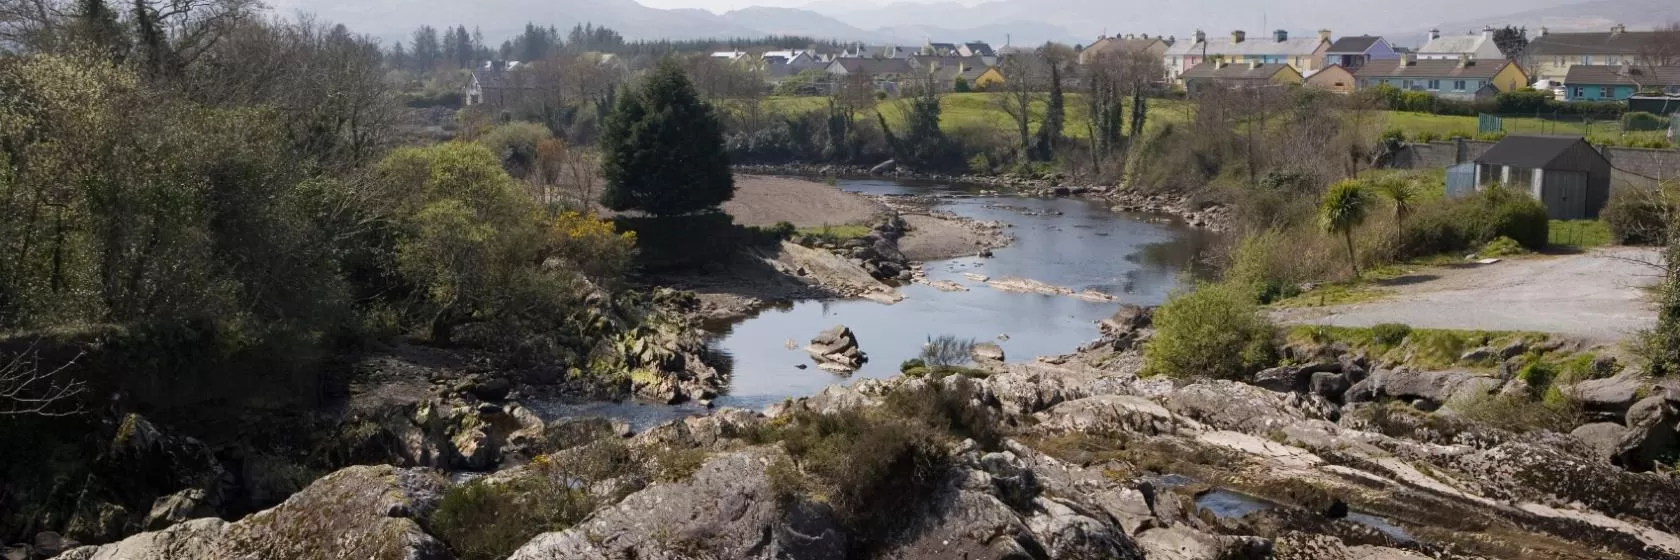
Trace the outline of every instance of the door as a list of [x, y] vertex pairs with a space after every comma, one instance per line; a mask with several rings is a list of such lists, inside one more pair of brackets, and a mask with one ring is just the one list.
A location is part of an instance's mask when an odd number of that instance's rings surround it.
[[1587, 219], [1586, 208], [1587, 174], [1583, 172], [1559, 171], [1546, 170], [1542, 176], [1542, 200], [1552, 219]]

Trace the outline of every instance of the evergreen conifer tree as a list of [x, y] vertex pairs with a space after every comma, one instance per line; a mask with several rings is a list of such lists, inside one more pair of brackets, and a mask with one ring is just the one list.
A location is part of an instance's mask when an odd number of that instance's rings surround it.
[[724, 144], [722, 126], [710, 105], [701, 100], [691, 82], [674, 61], [666, 59], [648, 76], [640, 88], [622, 94], [605, 124], [601, 140], [603, 154], [602, 173], [606, 183], [601, 202], [614, 211], [640, 210], [656, 216], [675, 216], [713, 209], [733, 197], [734, 185]]

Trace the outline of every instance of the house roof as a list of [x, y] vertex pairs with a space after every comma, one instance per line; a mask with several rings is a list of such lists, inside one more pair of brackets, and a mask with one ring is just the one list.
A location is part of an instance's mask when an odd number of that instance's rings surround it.
[[485, 69], [473, 69], [472, 74], [474, 79], [480, 88], [501, 88], [508, 87], [509, 77], [510, 72], [505, 70]]
[[1651, 67], [1608, 65], [1574, 65], [1569, 68], [1563, 84], [1606, 85], [1628, 85], [1646, 87], [1680, 85], [1680, 67]]
[[978, 56], [994, 56], [995, 52], [989, 44], [984, 42], [968, 42], [963, 45], [972, 53]]
[[1576, 145], [1586, 143], [1584, 138], [1576, 136], [1511, 135], [1504, 138], [1474, 160], [1478, 163], [1482, 163], [1530, 168], [1547, 168]]
[[1249, 38], [1241, 42], [1233, 42], [1230, 36], [1220, 37], [1209, 36], [1205, 42], [1196, 42], [1192, 40], [1178, 41], [1164, 53], [1169, 56], [1197, 56], [1203, 54], [1203, 44], [1207, 45], [1205, 52], [1209, 57], [1219, 55], [1228, 56], [1261, 55], [1302, 56], [1314, 54], [1324, 42], [1319, 36], [1291, 38], [1279, 41], [1266, 37]]
[[1491, 35], [1485, 34], [1442, 36], [1428, 42], [1416, 51], [1421, 54], [1473, 54], [1479, 51], [1485, 43], [1492, 40]]
[[1363, 54], [1383, 39], [1379, 36], [1361, 35], [1363, 36], [1346, 36], [1336, 40], [1328, 49], [1327, 54]]
[[911, 73], [913, 69], [905, 59], [842, 58], [835, 60], [832, 64], [838, 65], [848, 73], [876, 74], [880, 75], [889, 74], [906, 74]]
[[1180, 76], [1185, 79], [1207, 78], [1217, 80], [1269, 80], [1280, 72], [1294, 70], [1289, 65], [1276, 63], [1255, 65], [1243, 63], [1231, 63], [1203, 62], [1187, 70]]
[[973, 80], [990, 67], [981, 56], [964, 57], [958, 56], [939, 56], [917, 55], [907, 60], [918, 72], [931, 73], [939, 80], [953, 80], [960, 75], [966, 79]]
[[1650, 41], [1657, 40], [1661, 36], [1660, 32], [1651, 31], [1634, 32], [1549, 33], [1532, 39], [1524, 50], [1524, 54], [1537, 56], [1611, 54], [1637, 54]]
[[1510, 62], [1501, 60], [1492, 61], [1484, 60], [1472, 60], [1469, 65], [1463, 65], [1457, 60], [1415, 60], [1409, 63], [1402, 59], [1372, 60], [1356, 71], [1354, 75], [1363, 78], [1403, 77], [1440, 78], [1494, 78]]

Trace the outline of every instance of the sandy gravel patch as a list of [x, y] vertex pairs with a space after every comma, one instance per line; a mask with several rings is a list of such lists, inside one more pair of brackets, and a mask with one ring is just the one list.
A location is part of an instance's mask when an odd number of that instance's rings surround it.
[[723, 210], [734, 217], [735, 222], [747, 226], [768, 226], [785, 220], [799, 227], [819, 227], [825, 225], [863, 224], [887, 210], [885, 206], [868, 198], [843, 191], [836, 187], [813, 181], [789, 178], [748, 175], [737, 175], [735, 179], [737, 189], [733, 199], [722, 205]]

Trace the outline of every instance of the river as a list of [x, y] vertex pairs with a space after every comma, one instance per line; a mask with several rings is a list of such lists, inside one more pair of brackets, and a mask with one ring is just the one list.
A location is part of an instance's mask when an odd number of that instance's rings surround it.
[[[967, 187], [874, 180], [841, 180], [838, 187], [848, 191], [878, 195], [940, 195], [933, 208], [976, 220], [1004, 222], [1015, 239], [1009, 246], [995, 250], [992, 258], [968, 257], [924, 263], [929, 281], [949, 280], [970, 288], [964, 292], [945, 292], [921, 283], [902, 287], [903, 301], [889, 305], [867, 300], [803, 301], [769, 309], [718, 330], [712, 346], [730, 374], [730, 385], [713, 406], [758, 409], [788, 399], [816, 394], [829, 385], [897, 375], [900, 362], [917, 356], [929, 336], [949, 335], [1000, 344], [1010, 361], [1066, 353], [1098, 335], [1095, 322], [1112, 314], [1121, 304], [1158, 305], [1191, 274], [1214, 235], [1159, 216], [1115, 213], [1100, 203], [1074, 198], [1032, 198], [1009, 195], [986, 195]], [[698, 405], [669, 406], [640, 403], [539, 403], [544, 417], [601, 416], [623, 419], [638, 429], [680, 416], [705, 413]], [[851, 375], [838, 375], [818, 369], [803, 348], [816, 333], [838, 324], [851, 328], [870, 361]], [[1027, 278], [1079, 291], [1091, 289], [1118, 297], [1115, 302], [1097, 303], [1073, 297], [999, 291], [969, 279], [964, 274]]]
[[[928, 280], [949, 280], [968, 287], [969, 291], [945, 292], [920, 283], [903, 287], [904, 300], [892, 306], [865, 300], [808, 301], [766, 310], [721, 331], [714, 348], [732, 362], [730, 388], [716, 405], [757, 409], [787, 398], [813, 394], [832, 384], [897, 374], [901, 361], [915, 357], [930, 336], [948, 335], [998, 343], [1011, 361], [1064, 353], [1097, 336], [1095, 322], [1112, 314], [1120, 303], [1158, 305], [1178, 286], [1210, 239], [1209, 234], [1154, 216], [1118, 214], [1098, 203], [1074, 198], [1030, 198], [1014, 196], [983, 196], [962, 187], [874, 180], [840, 181], [841, 189], [868, 194], [901, 195], [945, 195], [934, 208], [972, 219], [1007, 223], [1015, 241], [989, 258], [969, 257], [925, 263]], [[839, 323], [851, 328], [870, 361], [849, 377], [818, 370], [802, 348], [818, 332]], [[998, 291], [970, 279], [963, 274], [1028, 278], [1079, 291], [1090, 289], [1117, 296], [1117, 303], [1096, 303], [1071, 297]]]

